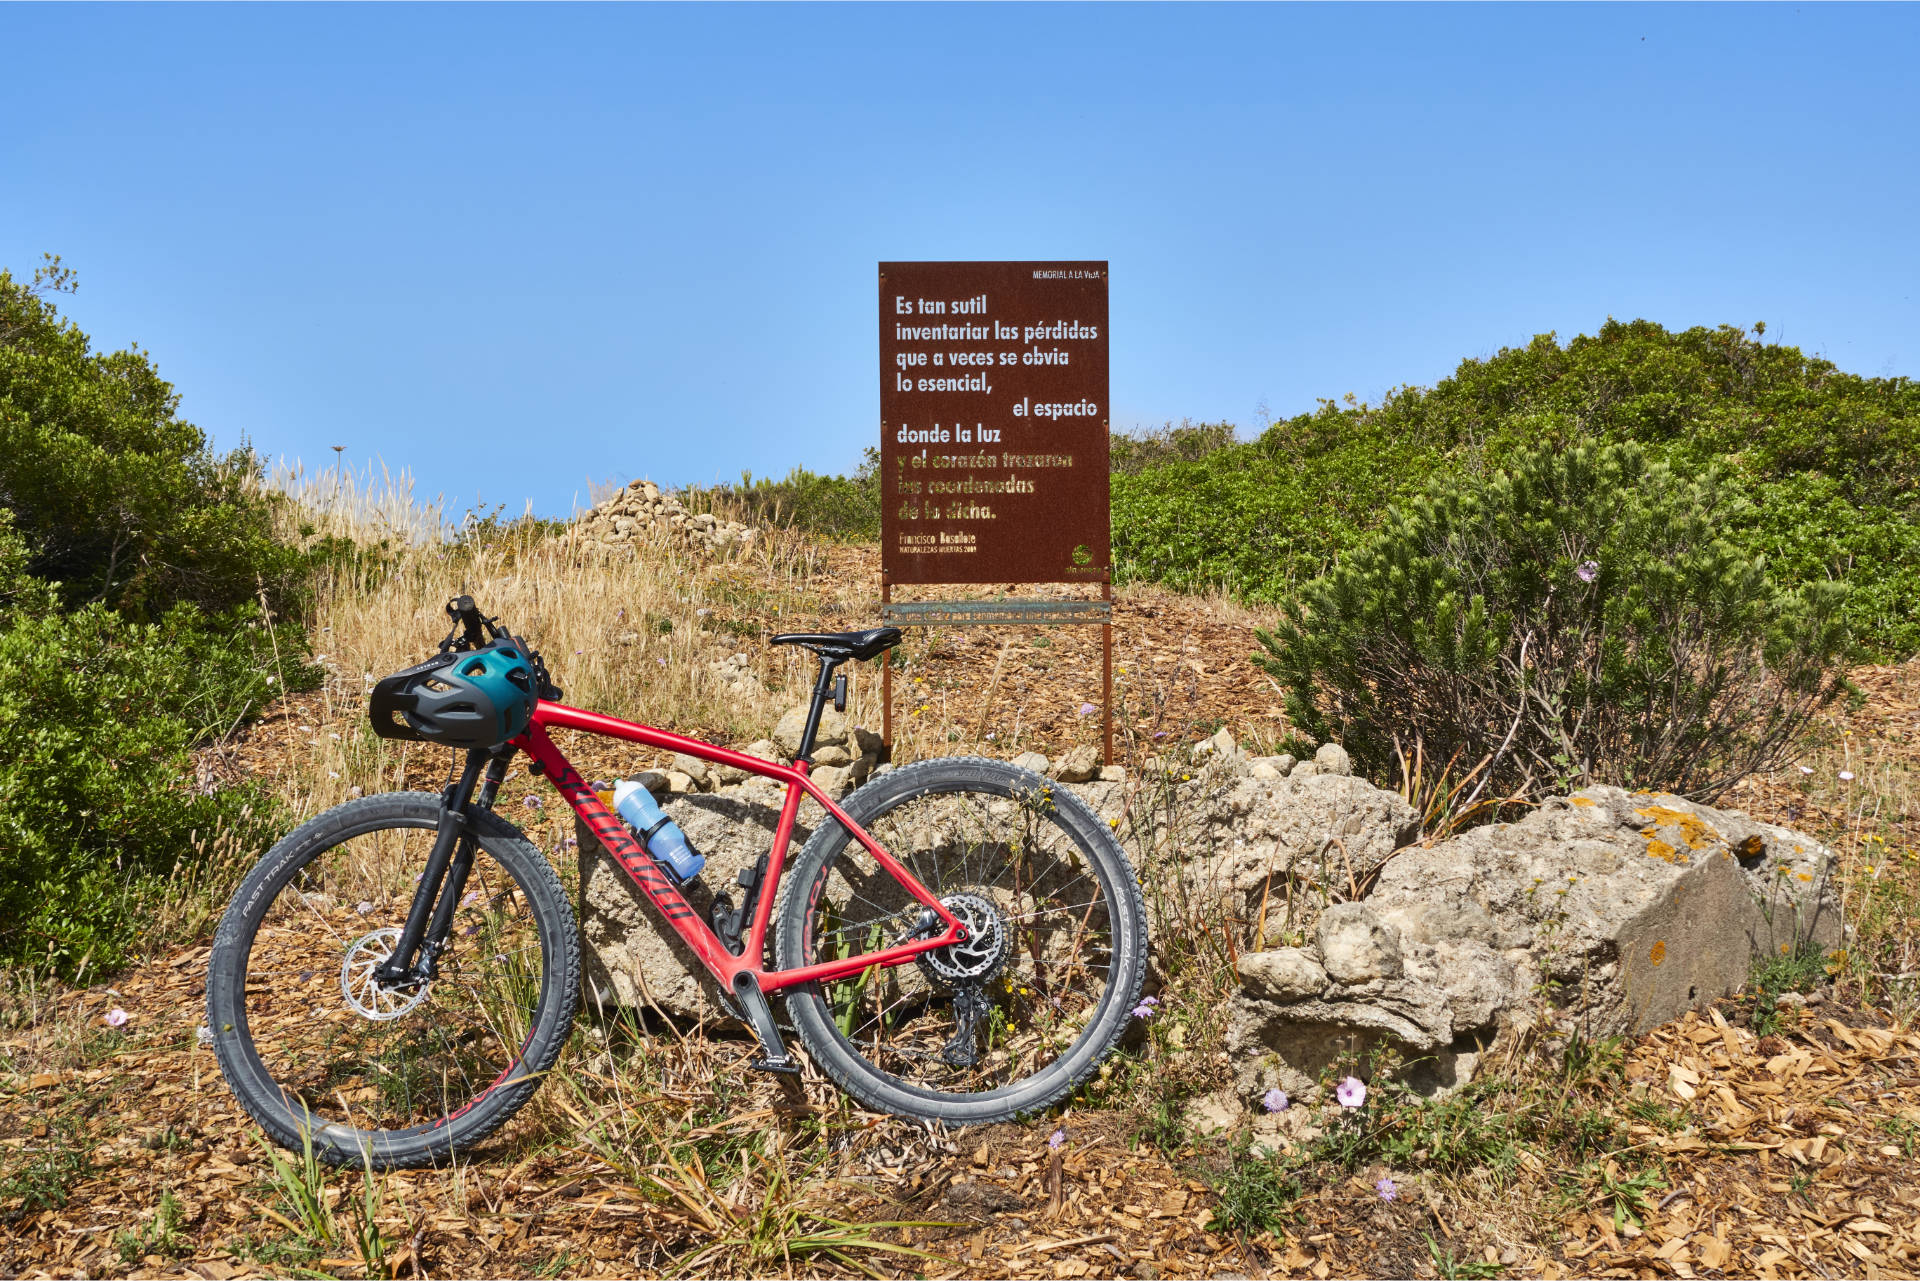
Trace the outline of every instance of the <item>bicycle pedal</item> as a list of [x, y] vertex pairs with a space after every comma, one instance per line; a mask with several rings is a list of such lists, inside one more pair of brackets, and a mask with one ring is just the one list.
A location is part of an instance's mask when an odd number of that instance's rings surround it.
[[749, 1066], [752, 1070], [798, 1077], [803, 1072], [800, 1063], [790, 1055], [782, 1055], [777, 1057], [769, 1056], [758, 1056], [749, 1061]]

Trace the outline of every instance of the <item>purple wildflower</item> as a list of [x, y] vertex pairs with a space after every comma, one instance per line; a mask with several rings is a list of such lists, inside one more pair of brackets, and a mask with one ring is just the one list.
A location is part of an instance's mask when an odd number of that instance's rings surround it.
[[130, 1017], [122, 1008], [116, 1007], [104, 1015], [104, 1021], [109, 1027], [119, 1028], [125, 1025]]
[[537, 795], [529, 795], [524, 798], [524, 802], [527, 808], [534, 809], [538, 809], [542, 808], [542, 801]]
[[1382, 1200], [1393, 1201], [1397, 1198], [1398, 1186], [1390, 1177], [1383, 1177], [1376, 1182], [1375, 1187]]
[[1341, 1106], [1351, 1109], [1363, 1106], [1367, 1097], [1367, 1088], [1361, 1081], [1349, 1075], [1339, 1083], [1335, 1091], [1336, 1098]]
[[1157, 998], [1152, 996], [1146, 996], [1132, 1009], [1131, 1013], [1133, 1017], [1144, 1020], [1151, 1018], [1155, 1012], [1155, 1008], [1159, 1003]]
[[1096, 709], [1092, 703], [1083, 703], [1078, 710], [1078, 716], [1082, 718], [1093, 714]]
[[1589, 583], [1594, 582], [1598, 575], [1600, 567], [1596, 561], [1589, 559], [1576, 568], [1576, 575], [1582, 582]]
[[1064, 1128], [1059, 1128], [1048, 1138], [1048, 1145], [1051, 1150], [1057, 1151], [1065, 1144], [1067, 1136]]
[[1267, 1112], [1276, 1113], [1286, 1110], [1290, 1102], [1288, 1095], [1282, 1090], [1276, 1087], [1269, 1090], [1263, 1098], [1263, 1104]]
[[356, 907], [356, 911], [359, 915], [364, 916], [369, 914], [373, 911], [374, 905], [369, 900], [362, 900]]

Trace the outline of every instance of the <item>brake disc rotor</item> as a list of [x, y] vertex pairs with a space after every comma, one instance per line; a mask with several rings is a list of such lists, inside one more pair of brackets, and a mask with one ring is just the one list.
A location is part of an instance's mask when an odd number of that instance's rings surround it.
[[341, 991], [348, 1006], [363, 1018], [380, 1023], [403, 1017], [427, 998], [431, 984], [424, 982], [410, 988], [386, 987], [376, 978], [377, 970], [391, 958], [402, 934], [401, 927], [377, 929], [349, 946], [340, 974]]
[[921, 954], [917, 962], [930, 979], [943, 986], [979, 986], [994, 977], [1004, 965], [1009, 951], [1010, 937], [999, 912], [990, 899], [978, 893], [961, 892], [942, 899], [942, 905], [968, 928], [969, 936], [966, 941]]

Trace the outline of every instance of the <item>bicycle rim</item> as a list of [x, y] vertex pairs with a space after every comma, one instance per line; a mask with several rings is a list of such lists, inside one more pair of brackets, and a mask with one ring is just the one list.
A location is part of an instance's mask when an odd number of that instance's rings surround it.
[[399, 1139], [435, 1131], [466, 1115], [513, 1075], [538, 1024], [544, 961], [538, 921], [526, 888], [483, 847], [479, 847], [433, 980], [423, 987], [384, 988], [372, 972], [392, 951], [435, 836], [433, 827], [392, 822], [345, 835], [296, 864], [259, 915], [243, 973], [245, 1022], [253, 1052], [287, 1109], [311, 1124]]
[[[859, 1059], [918, 1094], [957, 1097], [1003, 1092], [1052, 1069], [1089, 1035], [1103, 1036], [1114, 973], [1115, 921], [1124, 914], [1112, 868], [1060, 811], [1054, 787], [1036, 779], [1037, 786], [1009, 788], [1010, 795], [962, 781], [912, 791], [859, 818], [864, 828], [971, 929], [970, 942], [928, 953], [917, 961], [818, 985], [829, 1035]], [[920, 916], [920, 904], [857, 843], [846, 839], [811, 879], [803, 931], [806, 960], [816, 963], [857, 957], [903, 942]]]

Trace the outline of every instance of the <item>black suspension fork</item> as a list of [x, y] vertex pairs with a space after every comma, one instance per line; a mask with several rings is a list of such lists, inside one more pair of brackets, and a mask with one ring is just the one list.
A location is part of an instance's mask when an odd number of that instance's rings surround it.
[[436, 954], [443, 948], [472, 866], [475, 842], [470, 824], [473, 808], [490, 809], [502, 783], [514, 748], [503, 745], [490, 750], [469, 749], [459, 780], [444, 789], [435, 842], [414, 893], [402, 934], [389, 960], [376, 971], [375, 980], [390, 987], [434, 978]]

